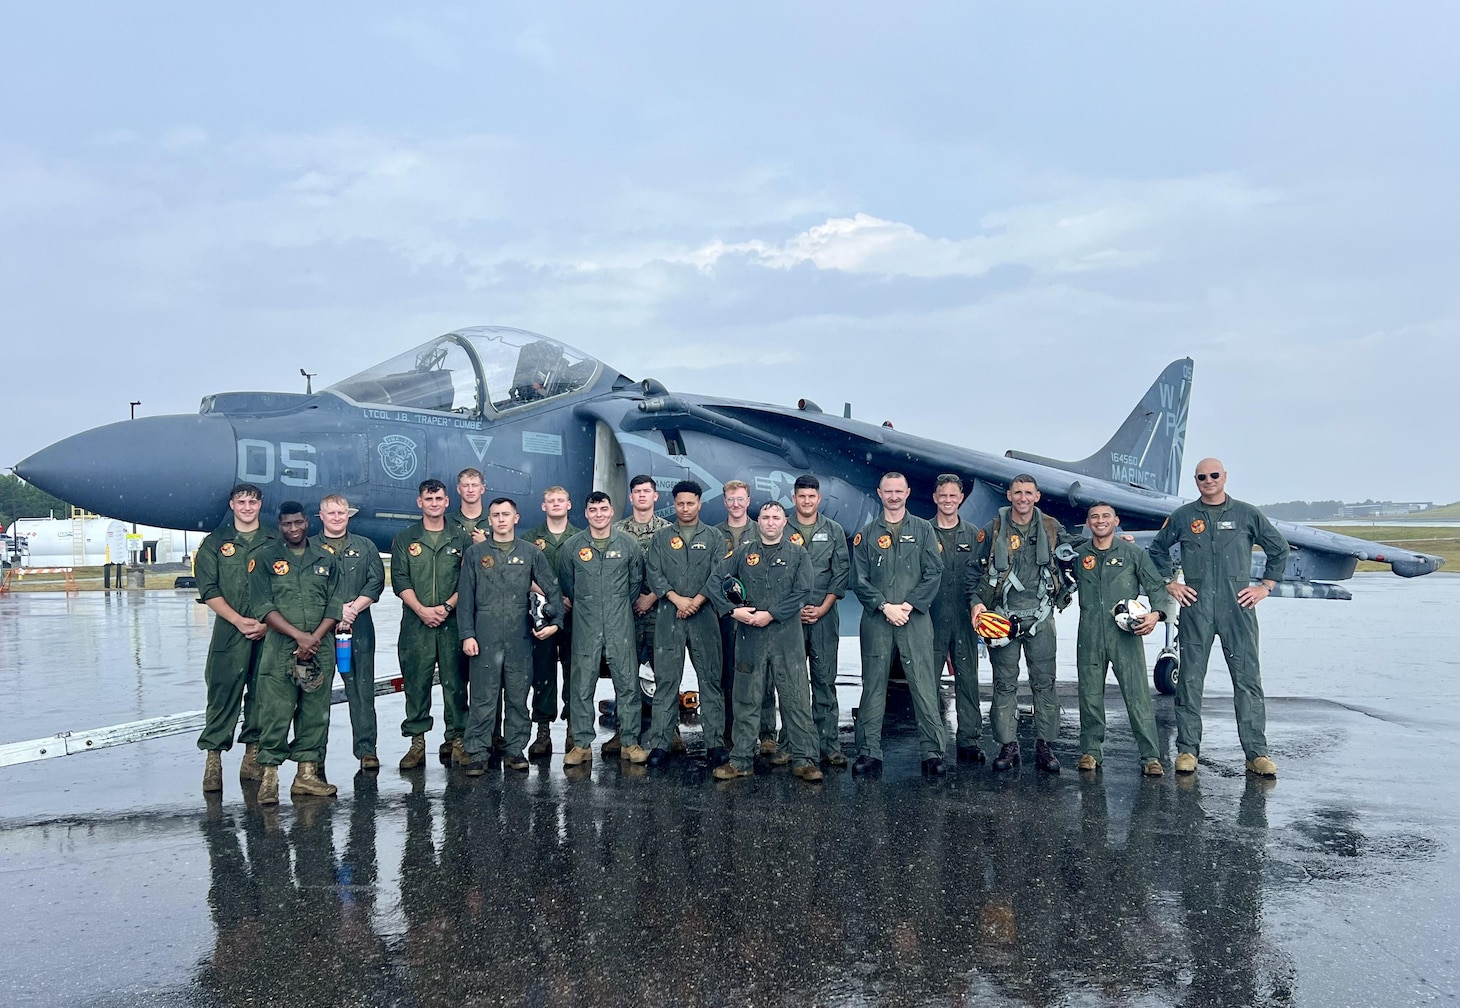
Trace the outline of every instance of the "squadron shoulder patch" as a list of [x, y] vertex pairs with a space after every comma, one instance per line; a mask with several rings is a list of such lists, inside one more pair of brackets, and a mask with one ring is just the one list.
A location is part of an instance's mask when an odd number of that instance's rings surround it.
[[247, 572], [251, 573], [255, 570], [256, 564], [256, 559], [250, 558], [247, 565]]
[[1020, 549], [1022, 544], [1022, 538], [1017, 534], [1011, 534], [1009, 538], [1009, 547], [1010, 551], [1016, 551]]
[[278, 576], [283, 576], [288, 574], [290, 570], [290, 564], [285, 560], [278, 560], [273, 563], [272, 569], [274, 574]]
[[979, 543], [983, 543], [986, 538], [986, 534], [985, 530], [981, 529], [977, 532], [976, 541]]
[[578, 554], [580, 561], [587, 563], [592, 560], [594, 555], [593, 550], [586, 547], [579, 550]]
[[1206, 528], [1206, 524], [1204, 520], [1200, 519], [1195, 519], [1190, 523], [1190, 528], [1193, 534], [1202, 534]]
[[231, 542], [225, 542], [220, 546], [219, 551], [222, 556], [229, 557], [233, 556], [236, 551], [235, 545]]
[[879, 548], [884, 550], [889, 549], [892, 544], [891, 536], [886, 534], [879, 536], [877, 541], [877, 545]]
[[761, 555], [757, 553], [749, 553], [746, 557], [747, 566], [755, 566], [759, 564], [761, 560]]
[[495, 565], [495, 558], [490, 555], [484, 555], [480, 561], [481, 567], [484, 569], [492, 569]]
[[673, 536], [670, 540], [670, 545], [672, 549], [677, 550], [683, 549], [684, 545], [684, 542], [682, 538], [678, 536]]
[[862, 540], [862, 534], [859, 532], [855, 534], [853, 541], [853, 546], [859, 546]]
[[804, 546], [805, 542], [804, 537], [798, 532], [793, 532], [790, 537], [790, 541], [797, 546]]
[[422, 545], [418, 542], [413, 542], [408, 547], [407, 551], [410, 556], [415, 557], [420, 556], [423, 551]]
[[1082, 565], [1085, 570], [1093, 570], [1096, 565], [1096, 558], [1092, 555], [1086, 555], [1082, 561]]
[[330, 553], [333, 554], [335, 553], [335, 548], [331, 545], [327, 543], [320, 543], [321, 548]]
[[545, 550], [547, 544], [544, 538], [539, 537], [533, 542], [539, 549]]

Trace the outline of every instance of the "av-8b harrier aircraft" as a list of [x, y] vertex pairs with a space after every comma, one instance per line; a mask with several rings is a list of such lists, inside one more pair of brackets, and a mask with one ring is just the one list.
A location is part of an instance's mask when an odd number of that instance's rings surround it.
[[[1082, 525], [1087, 505], [1101, 499], [1116, 506], [1125, 530], [1147, 540], [1177, 504], [1193, 363], [1189, 357], [1169, 364], [1106, 445], [1082, 461], [1064, 462], [1014, 451], [995, 456], [826, 412], [807, 399], [790, 408], [718, 397], [674, 394], [654, 379], [632, 380], [602, 362], [548, 337], [514, 328], [483, 326], [453, 331], [315, 393], [223, 392], [204, 397], [198, 415], [147, 416], [76, 434], [27, 458], [14, 470], [29, 482], [95, 512], [161, 527], [210, 530], [220, 522], [232, 484], [246, 480], [263, 488], [266, 509], [295, 498], [312, 507], [326, 493], [343, 492], [359, 510], [351, 526], [386, 550], [397, 531], [417, 517], [416, 485], [429, 475], [448, 482], [466, 466], [483, 471], [489, 496], [504, 495], [532, 511], [545, 487], [562, 484], [580, 502], [591, 489], [606, 489], [623, 510], [629, 476], [648, 472], [663, 490], [682, 478], [696, 479], [707, 488], [706, 520], [715, 520], [722, 482], [739, 478], [752, 486], [752, 505], [775, 498], [789, 506], [794, 479], [810, 471], [822, 481], [823, 512], [853, 531], [879, 512], [876, 484], [884, 471], [903, 471], [914, 488], [930, 489], [943, 471], [962, 475], [967, 496], [960, 514], [981, 526], [1002, 506], [1011, 477], [1026, 471], [1038, 477], [1043, 509], [1070, 527]], [[1359, 559], [1386, 563], [1401, 577], [1415, 577], [1438, 570], [1443, 558], [1277, 521], [1293, 548], [1286, 579], [1275, 594], [1346, 599], [1349, 592], [1332, 582], [1351, 577]], [[914, 494], [912, 512], [932, 518], [930, 493]], [[165, 457], [149, 450], [166, 444]]]

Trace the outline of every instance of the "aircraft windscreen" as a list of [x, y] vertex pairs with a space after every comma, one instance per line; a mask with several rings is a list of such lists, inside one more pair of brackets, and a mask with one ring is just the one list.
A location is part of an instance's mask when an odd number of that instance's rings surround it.
[[502, 327], [473, 327], [460, 330], [456, 334], [466, 339], [477, 353], [490, 402], [495, 410], [504, 411], [585, 388], [597, 375], [600, 365], [598, 361], [556, 341], [528, 331]]
[[329, 390], [359, 402], [435, 411], [475, 414], [480, 413], [480, 398], [477, 373], [468, 350], [453, 335], [447, 334], [330, 386]]

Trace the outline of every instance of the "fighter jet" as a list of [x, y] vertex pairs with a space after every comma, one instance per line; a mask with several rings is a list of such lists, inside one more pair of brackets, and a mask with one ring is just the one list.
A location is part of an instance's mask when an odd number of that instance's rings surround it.
[[[471, 466], [483, 472], [489, 496], [507, 496], [533, 511], [544, 487], [562, 484], [579, 501], [592, 489], [606, 489], [622, 509], [630, 476], [647, 472], [664, 491], [680, 479], [693, 478], [706, 487], [706, 521], [720, 518], [718, 494], [724, 480], [742, 479], [752, 486], [752, 507], [772, 498], [790, 506], [794, 479], [810, 471], [822, 482], [823, 512], [855, 531], [881, 509], [874, 490], [884, 471], [901, 471], [914, 488], [930, 489], [938, 473], [959, 473], [967, 495], [961, 514], [980, 526], [996, 513], [1013, 475], [1034, 474], [1043, 492], [1042, 508], [1069, 526], [1080, 526], [1089, 504], [1100, 499], [1114, 504], [1127, 531], [1147, 539], [1177, 505], [1193, 364], [1189, 357], [1169, 364], [1105, 446], [1082, 461], [1065, 462], [1016, 451], [995, 456], [826, 412], [805, 398], [792, 407], [671, 392], [655, 379], [632, 380], [599, 360], [549, 337], [514, 328], [483, 326], [455, 330], [315, 393], [223, 392], [204, 397], [198, 414], [138, 418], [82, 432], [39, 451], [14, 467], [19, 476], [71, 503], [114, 517], [166, 528], [210, 530], [220, 522], [231, 486], [244, 480], [263, 488], [266, 510], [289, 498], [313, 507], [324, 494], [342, 492], [360, 509], [351, 526], [386, 550], [398, 530], [417, 517], [417, 483], [430, 476], [452, 485], [456, 472]], [[1348, 598], [1347, 590], [1331, 582], [1351, 577], [1359, 560], [1383, 562], [1403, 578], [1428, 574], [1442, 566], [1442, 558], [1276, 521], [1293, 548], [1286, 581], [1276, 593], [1302, 597]], [[930, 493], [914, 493], [913, 512], [931, 518]], [[152, 447], [169, 447], [163, 463]]]

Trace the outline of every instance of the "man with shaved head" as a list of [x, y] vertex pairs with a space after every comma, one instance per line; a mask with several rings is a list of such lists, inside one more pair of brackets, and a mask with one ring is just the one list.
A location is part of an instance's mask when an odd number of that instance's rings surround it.
[[[1236, 721], [1248, 772], [1275, 777], [1278, 769], [1269, 755], [1265, 729], [1265, 704], [1258, 658], [1258, 625], [1254, 609], [1285, 576], [1289, 545], [1258, 508], [1230, 497], [1225, 491], [1227, 472], [1221, 460], [1205, 457], [1196, 467], [1195, 478], [1200, 498], [1175, 509], [1149, 547], [1150, 555], [1172, 598], [1180, 604], [1180, 675], [1176, 686], [1177, 744], [1176, 772], [1193, 773], [1197, 768], [1202, 732], [1201, 708], [1204, 680], [1214, 636], [1220, 637], [1233, 684]], [[1260, 582], [1250, 581], [1253, 545], [1261, 546], [1267, 558]], [[1184, 583], [1174, 580], [1171, 548], [1180, 545]]]

